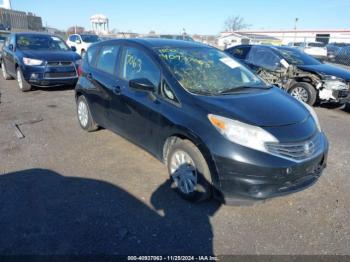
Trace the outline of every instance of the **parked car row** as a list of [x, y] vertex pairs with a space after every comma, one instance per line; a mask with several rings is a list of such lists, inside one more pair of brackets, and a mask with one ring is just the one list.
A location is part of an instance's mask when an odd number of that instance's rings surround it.
[[[101, 127], [112, 130], [148, 151], [166, 165], [176, 191], [185, 199], [196, 202], [206, 200], [213, 196], [227, 203], [237, 203], [258, 201], [295, 192], [307, 188], [317, 181], [327, 164], [328, 141], [320, 126], [317, 116], [311, 107], [264, 80], [240, 62], [251, 56], [251, 52], [257, 52], [256, 59], [262, 62], [291, 69], [293, 55], [282, 60], [276, 50], [260, 49], [250, 46], [239, 47], [242, 52], [233, 52], [234, 56], [240, 55], [239, 60], [220, 50], [196, 42], [159, 39], [127, 39], [111, 40], [95, 43], [88, 48], [82, 62], [79, 55], [73, 52], [61, 39], [48, 35], [12, 34], [4, 49], [6, 60], [2, 60], [4, 78], [16, 77], [22, 91], [24, 82], [29, 85], [47, 81], [47, 74], [54, 74], [53, 77], [66, 76], [72, 65], [80, 76], [75, 88], [77, 118], [82, 129], [91, 132]], [[296, 77], [293, 81], [317, 78], [300, 73], [300, 80]], [[322, 84], [328, 87], [334, 83], [322, 79]], [[292, 81], [284, 76], [281, 83]], [[313, 68], [303, 71], [312, 72]], [[302, 57], [302, 61], [310, 59]]]
[[257, 45], [241, 45], [227, 49], [226, 52], [239, 60], [246, 65], [258, 75], [270, 84], [276, 85], [286, 91], [295, 98], [312, 105], [318, 102], [335, 102], [340, 104], [344, 104], [350, 100], [350, 94], [349, 90], [350, 84], [350, 72], [342, 68], [323, 63], [302, 51], [291, 47], [285, 47]]

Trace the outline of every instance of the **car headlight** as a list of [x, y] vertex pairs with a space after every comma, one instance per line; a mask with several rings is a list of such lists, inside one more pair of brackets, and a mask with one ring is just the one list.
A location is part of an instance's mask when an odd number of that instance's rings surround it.
[[313, 119], [316, 125], [319, 132], [321, 132], [322, 128], [321, 130], [321, 126], [317, 115], [313, 108], [309, 105], [301, 101], [299, 101], [303, 103], [303, 104], [309, 112]]
[[79, 59], [75, 61], [76, 65], [81, 65], [82, 61], [82, 59]]
[[24, 57], [23, 59], [23, 63], [26, 65], [33, 66], [37, 66], [42, 65], [44, 61], [43, 60], [28, 58]]
[[257, 126], [250, 125], [239, 121], [227, 118], [220, 116], [209, 114], [208, 117], [211, 123], [224, 137], [232, 142], [260, 151], [267, 152], [267, 150], [265, 147], [265, 143], [270, 142], [278, 142], [278, 139], [271, 134], [265, 130]]
[[341, 90], [348, 89], [349, 87], [346, 82], [342, 79], [334, 76], [328, 75], [324, 75], [323, 78], [323, 87], [327, 89], [334, 90]]

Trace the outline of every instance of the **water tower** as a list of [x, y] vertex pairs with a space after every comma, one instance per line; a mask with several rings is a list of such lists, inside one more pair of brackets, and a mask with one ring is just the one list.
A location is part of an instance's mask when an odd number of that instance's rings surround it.
[[97, 15], [94, 15], [90, 18], [92, 29], [96, 34], [108, 34], [109, 32], [109, 20], [105, 15], [99, 14], [95, 14]]
[[1, 6], [0, 4], [0, 8], [3, 8], [11, 10], [12, 9], [11, 2], [10, 0], [3, 0], [3, 4]]

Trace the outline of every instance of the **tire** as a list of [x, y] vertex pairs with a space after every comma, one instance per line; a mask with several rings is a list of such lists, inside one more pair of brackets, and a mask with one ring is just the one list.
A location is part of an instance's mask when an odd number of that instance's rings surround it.
[[26, 92], [31, 90], [31, 85], [28, 83], [26, 81], [23, 76], [23, 74], [20, 68], [21, 67], [17, 67], [16, 71], [16, 75], [17, 83], [19, 88], [22, 92]]
[[3, 60], [1, 62], [2, 75], [5, 80], [9, 80], [13, 79], [7, 72], [5, 64]]
[[88, 132], [92, 132], [97, 130], [98, 129], [98, 125], [95, 122], [91, 114], [89, 106], [87, 101], [85, 97], [82, 95], [83, 96], [79, 96], [77, 100], [77, 115], [79, 123], [82, 129]]
[[[192, 202], [201, 202], [209, 199], [212, 195], [211, 174], [207, 162], [200, 151], [193, 143], [188, 140], [182, 140], [178, 139], [170, 148], [167, 158], [167, 163], [168, 171], [172, 181], [171, 186], [185, 200]], [[180, 164], [176, 162], [177, 156], [181, 156], [182, 153], [185, 153], [185, 164]], [[190, 177], [190, 179], [181, 179], [186, 177]], [[187, 189], [186, 193], [186, 184], [188, 185]], [[186, 183], [183, 181], [189, 181]]]
[[315, 104], [317, 100], [317, 92], [316, 90], [311, 84], [303, 82], [299, 82], [292, 86], [288, 91], [289, 94], [295, 98], [308, 104], [311, 106], [315, 105]]

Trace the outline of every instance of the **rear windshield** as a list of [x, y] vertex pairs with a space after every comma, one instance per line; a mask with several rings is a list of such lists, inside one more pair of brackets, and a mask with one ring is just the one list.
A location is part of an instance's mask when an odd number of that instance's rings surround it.
[[325, 44], [323, 43], [318, 43], [314, 42], [316, 43], [308, 43], [308, 46], [311, 47], [325, 47]]
[[94, 43], [99, 41], [100, 40], [98, 36], [96, 35], [81, 35], [81, 39], [82, 37], [83, 42], [90, 43]]

